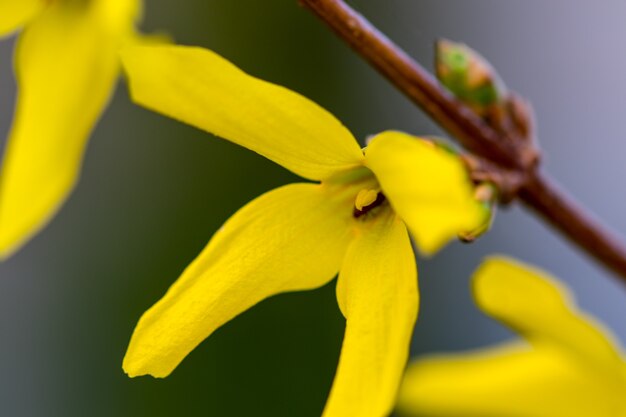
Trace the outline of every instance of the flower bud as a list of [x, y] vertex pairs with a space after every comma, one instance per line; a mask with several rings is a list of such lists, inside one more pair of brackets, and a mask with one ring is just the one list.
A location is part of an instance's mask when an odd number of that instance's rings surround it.
[[440, 39], [436, 44], [436, 75], [440, 82], [453, 93], [453, 95], [470, 107], [479, 114], [484, 115], [492, 106], [500, 106], [506, 98], [507, 94], [505, 85], [491, 65], [478, 53], [464, 44]]
[[471, 243], [489, 231], [493, 223], [497, 209], [498, 195], [497, 187], [492, 182], [483, 182], [476, 186], [474, 194], [474, 198], [484, 206], [485, 210], [485, 219], [476, 229], [460, 233], [458, 237], [463, 243]]

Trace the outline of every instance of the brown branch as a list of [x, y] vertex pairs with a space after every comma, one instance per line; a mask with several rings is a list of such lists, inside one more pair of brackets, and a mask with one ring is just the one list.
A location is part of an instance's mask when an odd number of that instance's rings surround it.
[[527, 180], [520, 190], [518, 196], [523, 202], [577, 245], [617, 274], [626, 283], [626, 248], [623, 242], [590, 215], [587, 211], [565, 194], [555, 182], [541, 173], [537, 172]]
[[524, 178], [516, 196], [577, 245], [617, 274], [626, 284], [626, 246], [576, 204], [547, 177], [539, 172], [536, 167], [537, 155], [533, 148], [522, 144], [504, 133], [495, 131], [471, 110], [453, 97], [422, 67], [364, 18], [340, 0], [299, 0], [301, 4], [312, 11], [346, 42], [451, 135], [457, 138], [463, 146], [473, 153], [509, 171], [517, 171]]

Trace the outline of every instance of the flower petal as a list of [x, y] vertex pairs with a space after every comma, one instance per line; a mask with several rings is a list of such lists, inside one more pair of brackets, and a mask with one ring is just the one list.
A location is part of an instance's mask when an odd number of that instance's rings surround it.
[[399, 397], [399, 409], [410, 415], [425, 417], [552, 417], [556, 416], [579, 417], [612, 417], [621, 416], [619, 409], [623, 411], [624, 385], [613, 378], [606, 378], [602, 373], [590, 372], [570, 357], [549, 349], [530, 351], [528, 346], [510, 344], [475, 353], [434, 357], [421, 360], [409, 367]]
[[42, 10], [45, 5], [45, 1], [41, 0], [0, 0], [0, 37], [7, 35], [23, 26], [40, 11]]
[[383, 417], [389, 414], [395, 401], [398, 388], [408, 355], [411, 335], [418, 311], [417, 274], [414, 256], [405, 226], [389, 209], [388, 212], [365, 224], [349, 247], [341, 270], [337, 290], [339, 304], [347, 320], [345, 336], [336, 377], [323, 416], [328, 417], [358, 416], [363, 417]]
[[375, 136], [365, 151], [367, 165], [376, 175], [383, 191], [394, 209], [406, 223], [420, 251], [426, 254], [432, 254], [448, 241], [462, 232], [475, 229], [485, 220], [486, 212], [473, 197], [473, 188], [462, 163], [459, 158], [423, 140], [400, 132], [388, 131]]
[[399, 403], [401, 409], [423, 417], [459, 416], [476, 417], [550, 417], [557, 416], [580, 417], [590, 416], [607, 417], [623, 416], [625, 412], [626, 375], [624, 362], [609, 340], [592, 320], [580, 313], [570, 303], [568, 294], [544, 272], [501, 257], [495, 257], [486, 261], [476, 272], [473, 279], [474, 295], [480, 308], [491, 316], [503, 322], [522, 334], [531, 344], [513, 343], [466, 354], [444, 355], [420, 360], [411, 366], [405, 377]]
[[614, 345], [613, 338], [603, 329], [601, 325], [577, 310], [568, 291], [546, 272], [504, 257], [491, 257], [482, 264], [475, 274], [473, 280], [474, 297], [481, 310], [496, 319], [503, 322], [518, 332], [534, 345], [557, 344], [564, 350], [572, 351], [585, 356], [585, 360], [597, 361], [599, 366], [603, 364], [610, 368], [620, 362], [620, 356]]
[[360, 165], [363, 158], [361, 150], [350, 132], [332, 115], [316, 104], [300, 95], [285, 88], [258, 79], [248, 75], [228, 61], [211, 51], [193, 47], [169, 46], [144, 46], [128, 48], [123, 52], [123, 61], [130, 80], [131, 93], [135, 102], [253, 150], [305, 178], [316, 180], [328, 178], [336, 172]]
[[[110, 97], [119, 72], [118, 50], [121, 34], [111, 33], [110, 9], [102, 5], [102, 0], [88, 7], [71, 2], [59, 2], [47, 8], [20, 36], [16, 53], [16, 67], [18, 86], [18, 95], [15, 118], [8, 142], [0, 179], [0, 258], [6, 256], [42, 227], [61, 205], [76, 182], [87, 139]], [[131, 29], [132, 19], [129, 15], [117, 16], [127, 22], [127, 30]]]
[[166, 377], [188, 353], [220, 326], [267, 297], [281, 292], [310, 289], [323, 285], [336, 275], [351, 236], [352, 208], [345, 196], [325, 185], [303, 184], [292, 184], [267, 193], [249, 203], [230, 218], [162, 299], [143, 315], [134, 332], [123, 365], [125, 371], [131, 376], [150, 374], [156, 377]]

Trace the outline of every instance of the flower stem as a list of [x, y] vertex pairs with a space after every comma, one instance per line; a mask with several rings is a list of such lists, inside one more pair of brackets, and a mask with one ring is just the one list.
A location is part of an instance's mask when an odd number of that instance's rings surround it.
[[431, 75], [424, 68], [365, 19], [341, 0], [299, 0], [302, 5], [312, 11], [338, 35], [444, 129], [458, 140], [469, 151], [493, 164], [495, 170], [515, 171], [524, 179], [514, 195], [578, 246], [615, 273], [626, 284], [626, 246], [615, 236], [569, 197], [544, 173], [539, 172], [537, 164], [538, 158], [537, 151], [503, 132], [498, 132], [489, 126], [469, 108], [455, 98]]

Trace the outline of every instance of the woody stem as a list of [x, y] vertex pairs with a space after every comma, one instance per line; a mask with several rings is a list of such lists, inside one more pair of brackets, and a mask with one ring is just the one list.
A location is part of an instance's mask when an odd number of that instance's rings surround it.
[[523, 178], [515, 196], [574, 243], [616, 274], [626, 284], [626, 247], [623, 242], [591, 216], [584, 208], [574, 202], [547, 174], [539, 172], [535, 162], [536, 158], [531, 149], [519, 146], [504, 133], [495, 131], [466, 106], [457, 100], [431, 75], [418, 63], [359, 14], [341, 0], [299, 0], [302, 5], [312, 11], [346, 42], [411, 100], [472, 153], [492, 163], [495, 170], [515, 171]]

